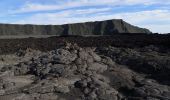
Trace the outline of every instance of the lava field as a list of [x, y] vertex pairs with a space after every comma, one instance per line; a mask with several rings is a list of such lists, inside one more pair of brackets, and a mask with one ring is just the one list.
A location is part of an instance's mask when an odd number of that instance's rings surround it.
[[56, 36], [44, 38], [34, 38], [36, 37], [13, 39], [0, 39], [0, 100], [170, 100], [170, 35], [150, 34], [116, 34], [111, 36]]

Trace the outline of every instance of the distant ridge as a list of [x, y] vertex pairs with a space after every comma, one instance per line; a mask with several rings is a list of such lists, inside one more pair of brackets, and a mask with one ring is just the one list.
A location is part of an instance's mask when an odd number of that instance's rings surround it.
[[93, 22], [77, 23], [73, 24], [57, 25], [32, 25], [28, 24], [24, 25], [10, 24], [0, 24], [0, 35], [20, 35], [112, 35], [118, 33], [151, 33], [151, 31], [147, 29], [143, 28], [140, 28], [136, 26], [129, 24], [121, 19], [114, 19], [112, 20], [99, 21]]

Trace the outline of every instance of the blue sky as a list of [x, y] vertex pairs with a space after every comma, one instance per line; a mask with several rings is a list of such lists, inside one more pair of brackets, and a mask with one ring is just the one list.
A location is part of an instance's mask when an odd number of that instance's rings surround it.
[[0, 23], [22, 24], [56, 24], [60, 25], [61, 24], [74, 23], [92, 21], [98, 21], [112, 19], [122, 19], [127, 22], [131, 24], [136, 25], [140, 27], [147, 28], [154, 32], [165, 33], [170, 33], [170, 0], [136, 0], [1, 0], [0, 3]]

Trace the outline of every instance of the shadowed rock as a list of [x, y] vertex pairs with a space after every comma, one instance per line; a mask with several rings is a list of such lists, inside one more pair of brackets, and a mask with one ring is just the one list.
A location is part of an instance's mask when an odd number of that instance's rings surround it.
[[0, 24], [0, 35], [17, 35], [15, 36], [24, 35], [110, 35], [118, 33], [152, 33], [147, 29], [141, 28], [131, 25], [120, 19], [112, 19], [114, 20], [98, 21], [94, 22], [78, 23], [74, 24], [56, 25], [26, 25], [8, 24]]

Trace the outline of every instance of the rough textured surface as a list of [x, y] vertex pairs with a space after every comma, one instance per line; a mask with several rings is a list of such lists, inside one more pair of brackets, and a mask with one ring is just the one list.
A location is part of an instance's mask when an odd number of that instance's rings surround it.
[[123, 47], [116, 47], [112, 46], [108, 47], [80, 47], [76, 44], [65, 43], [67, 45], [48, 51], [44, 52], [37, 50], [30, 49], [24, 50], [20, 50], [13, 54], [3, 55], [0, 56], [0, 100], [170, 100], [170, 78], [169, 80], [170, 72], [170, 49], [164, 46], [160, 47], [155, 45], [151, 45], [140, 47], [131, 48]]
[[[106, 47], [110, 46], [119, 47], [124, 47], [131, 48], [142, 47], [150, 45], [155, 45], [161, 48], [161, 47], [165, 48], [160, 50], [165, 51], [170, 47], [170, 35], [152, 34], [143, 34], [139, 33], [141, 34], [117, 34], [110, 36], [58, 36], [43, 38], [29, 38], [11, 39], [0, 39], [0, 54], [5, 54], [14, 53], [18, 51], [26, 50], [27, 48], [31, 48], [36, 50], [47, 51], [53, 50], [60, 47], [64, 46], [64, 43], [67, 42], [72, 43], [76, 43], [80, 46], [85, 47]], [[21, 54], [19, 55], [22, 55], [22, 52], [20, 52]]]
[[57, 25], [18, 25], [12, 24], [14, 25], [6, 24], [0, 24], [0, 33], [1, 37], [3, 35], [111, 35], [117, 33], [152, 33], [147, 29], [141, 28], [131, 25], [127, 23], [122, 20], [115, 19], [113, 20], [101, 21], [95, 22], [79, 23], [75, 24]]

